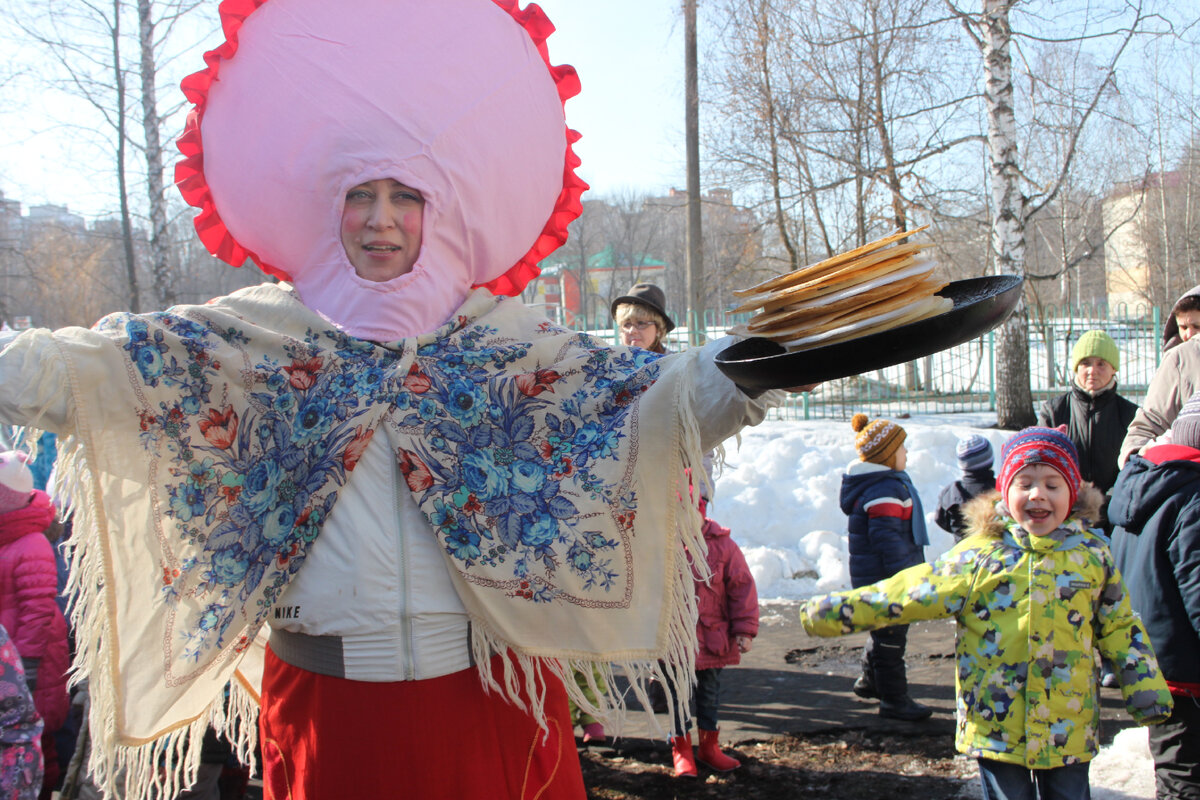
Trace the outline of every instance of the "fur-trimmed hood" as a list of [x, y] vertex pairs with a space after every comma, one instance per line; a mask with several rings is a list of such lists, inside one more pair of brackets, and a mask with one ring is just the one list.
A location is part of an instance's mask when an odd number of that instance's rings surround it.
[[[1001, 536], [1005, 528], [1005, 519], [996, 508], [1001, 499], [1000, 493], [995, 490], [990, 490], [974, 498], [964, 506], [963, 514], [966, 521], [968, 535], [980, 534], [996, 537]], [[1084, 520], [1089, 525], [1095, 524], [1099, 521], [1104, 495], [1088, 481], [1081, 483], [1076, 501], [1068, 518]]]

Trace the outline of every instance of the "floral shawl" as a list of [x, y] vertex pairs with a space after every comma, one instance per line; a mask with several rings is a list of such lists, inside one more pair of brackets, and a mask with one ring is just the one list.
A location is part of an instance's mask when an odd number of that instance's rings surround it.
[[[77, 672], [91, 681], [95, 776], [110, 787], [123, 773], [128, 798], [174, 794], [181, 775], [157, 770], [163, 755], [194, 773], [205, 728], [212, 724], [251, 757], [262, 647], [255, 645], [271, 607], [303, 562], [371, 436], [384, 423], [399, 434], [398, 467], [437, 537], [458, 592], [471, 617], [476, 660], [484, 682], [515, 700], [523, 680], [538, 716], [545, 687], [534, 684], [534, 660], [561, 677], [596, 664], [606, 679], [616, 663], [636, 681], [666, 671], [681, 686], [689, 680], [694, 652], [694, 597], [684, 547], [700, 552], [699, 516], [682, 498], [684, 468], [701, 460], [682, 354], [666, 360], [641, 350], [609, 347], [551, 324], [519, 304], [478, 289], [449, 323], [433, 333], [382, 345], [350, 337], [331, 328], [284, 287], [264, 284], [212, 302], [148, 315], [113, 314], [91, 330], [44, 332], [62, 356], [76, 415], [59, 461], [78, 515], [71, 576], [78, 641]], [[509, 652], [502, 675], [490, 673], [490, 651]], [[584, 708], [596, 708], [568, 678], [562, 682]], [[600, 705], [620, 707], [621, 698], [601, 693]]]

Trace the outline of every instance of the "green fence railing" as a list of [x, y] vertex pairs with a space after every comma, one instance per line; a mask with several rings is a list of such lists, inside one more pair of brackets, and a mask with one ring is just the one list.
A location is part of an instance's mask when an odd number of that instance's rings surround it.
[[[847, 419], [859, 410], [872, 416], [885, 416], [994, 411], [996, 394], [995, 335], [991, 333], [916, 361], [824, 383], [812, 394], [790, 396], [785, 404], [771, 413], [776, 419]], [[1031, 387], [1035, 404], [1064, 391], [1069, 384], [1069, 351], [1082, 333], [1093, 328], [1107, 331], [1117, 342], [1121, 357], [1118, 381], [1120, 394], [1139, 403], [1161, 358], [1162, 311], [1138, 307], [1136, 316], [1129, 316], [1123, 307], [1111, 313], [1096, 308], [1042, 307], [1038, 314], [1031, 311], [1028, 334]], [[740, 320], [718, 319], [714, 312], [706, 313], [705, 338], [723, 337], [727, 328]], [[682, 350], [688, 347], [688, 330], [682, 325], [668, 335], [667, 349]], [[611, 342], [617, 341], [615, 330], [592, 331], [593, 335]]]

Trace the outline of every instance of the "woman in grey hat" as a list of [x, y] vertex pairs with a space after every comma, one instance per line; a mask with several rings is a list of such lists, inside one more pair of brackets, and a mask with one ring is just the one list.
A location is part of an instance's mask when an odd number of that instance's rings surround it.
[[667, 353], [664, 343], [665, 336], [676, 326], [665, 311], [665, 295], [661, 287], [648, 283], [637, 283], [628, 292], [612, 301], [611, 312], [620, 333], [621, 344], [638, 347], [657, 353]]

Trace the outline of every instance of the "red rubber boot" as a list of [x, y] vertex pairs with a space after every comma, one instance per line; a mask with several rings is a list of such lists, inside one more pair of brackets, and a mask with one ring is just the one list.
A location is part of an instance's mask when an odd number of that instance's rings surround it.
[[682, 736], [673, 737], [671, 741], [674, 770], [674, 777], [697, 777], [697, 771], [690, 733]]
[[697, 759], [714, 770], [720, 772], [727, 772], [737, 768], [741, 765], [740, 761], [725, 754], [719, 749], [719, 731], [713, 730], [712, 731], [700, 729], [700, 742]]

